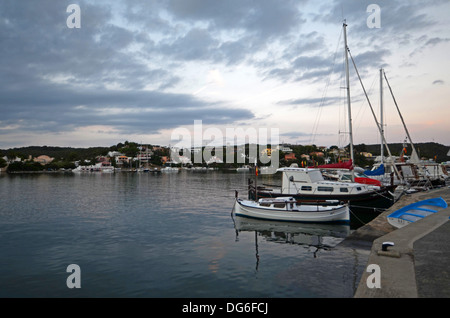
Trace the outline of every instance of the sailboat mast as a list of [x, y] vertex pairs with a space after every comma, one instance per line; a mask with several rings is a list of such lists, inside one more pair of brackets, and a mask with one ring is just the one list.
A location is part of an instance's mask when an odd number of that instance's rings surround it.
[[[344, 32], [344, 43], [345, 57], [346, 79], [347, 100], [348, 108], [349, 133], [350, 151], [350, 155], [352, 162], [353, 165], [354, 163], [354, 158], [353, 141], [352, 124], [351, 105], [350, 90], [349, 69], [348, 53], [347, 38], [346, 29], [347, 25], [345, 19], [343, 24]], [[354, 174], [352, 169], [352, 179], [354, 178]]]
[[[383, 69], [380, 69], [380, 121], [381, 135], [384, 135], [384, 125], [383, 106]], [[384, 163], [384, 144], [382, 136], [381, 138], [381, 149], [380, 153], [381, 159], [381, 163]]]
[[[392, 158], [392, 155], [389, 148], [381, 128], [381, 126], [378, 121], [376, 117], [375, 113], [369, 99], [366, 91], [363, 84], [357, 68], [353, 58], [350, 53], [350, 55], [353, 64], [358, 78], [362, 87], [364, 94], [365, 95], [375, 121], [378, 129], [382, 138], [382, 141], [386, 146], [387, 151], [390, 158]], [[398, 169], [397, 170], [395, 163], [393, 166], [395, 174], [396, 174], [398, 178], [404, 182], [404, 180], [403, 176], [399, 174]]]
[[419, 169], [419, 173], [423, 175], [424, 173], [424, 166], [421, 164], [419, 159], [418, 156], [416, 160], [420, 162], [413, 162], [415, 158], [413, 156], [418, 154], [416, 150], [413, 142], [410, 135], [405, 123], [405, 122], [399, 108], [393, 93], [392, 89], [386, 76], [385, 72], [383, 72], [384, 76], [385, 79], [396, 107], [400, 117], [406, 133], [408, 138], [409, 138], [410, 144], [412, 148], [411, 158], [411, 162], [416, 163]]

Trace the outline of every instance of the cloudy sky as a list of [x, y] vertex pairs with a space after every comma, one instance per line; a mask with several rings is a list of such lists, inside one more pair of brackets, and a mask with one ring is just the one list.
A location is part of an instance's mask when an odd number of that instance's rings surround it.
[[[173, 132], [179, 127], [194, 132], [194, 121], [202, 120], [202, 131], [213, 128], [225, 133], [227, 128], [258, 129], [278, 129], [281, 141], [292, 143], [342, 146], [348, 142], [342, 24], [346, 18], [349, 49], [357, 66], [375, 112], [379, 117], [380, 107], [379, 68], [384, 69], [414, 142], [436, 141], [450, 146], [450, 36], [450, 1], [340, 0], [329, 1], [305, 0], [182, 0], [148, 1], [2, 0], [0, 7], [0, 148], [34, 145], [73, 146], [109, 146], [125, 140], [166, 145], [174, 142]], [[372, 144], [380, 141], [374, 119], [352, 66], [350, 72], [354, 142]], [[406, 136], [388, 89], [385, 84], [384, 99], [386, 138], [388, 142], [402, 142]], [[80, 28], [68, 28], [67, 19], [72, 13], [65, 11], [70, 4], [78, 4], [80, 8]], [[375, 21], [367, 10], [369, 4], [377, 4], [380, 9], [379, 28], [369, 28], [366, 20]]]

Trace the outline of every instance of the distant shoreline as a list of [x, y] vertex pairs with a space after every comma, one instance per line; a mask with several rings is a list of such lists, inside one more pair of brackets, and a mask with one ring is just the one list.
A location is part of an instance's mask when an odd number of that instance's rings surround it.
[[44, 171], [6, 171], [3, 173], [8, 174], [48, 174], [65, 173], [73, 173], [73, 171], [48, 171], [42, 170]]
[[[0, 175], [5, 174], [11, 174], [15, 175], [26, 174], [79, 174], [77, 173], [84, 174], [88, 173], [107, 174], [111, 174], [124, 172], [127, 173], [134, 173], [139, 172], [134, 169], [130, 168], [121, 168], [113, 172], [91, 171], [85, 171], [61, 170], [56, 170], [22, 171], [0, 171]], [[193, 171], [201, 172], [204, 171], [212, 171], [233, 172], [237, 172], [235, 168], [216, 168], [218, 169], [211, 170], [203, 169], [205, 170], [199, 169], [182, 169], [180, 170]], [[159, 168], [158, 170], [141, 171], [140, 173], [149, 173], [162, 172]]]

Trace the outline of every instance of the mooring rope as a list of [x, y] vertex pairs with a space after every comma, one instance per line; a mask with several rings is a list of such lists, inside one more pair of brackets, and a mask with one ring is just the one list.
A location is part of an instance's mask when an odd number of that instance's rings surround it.
[[352, 216], [354, 216], [358, 221], [364, 225], [368, 224], [367, 223], [363, 221], [359, 218], [357, 216], [354, 212], [352, 212], [350, 208], [349, 210]]

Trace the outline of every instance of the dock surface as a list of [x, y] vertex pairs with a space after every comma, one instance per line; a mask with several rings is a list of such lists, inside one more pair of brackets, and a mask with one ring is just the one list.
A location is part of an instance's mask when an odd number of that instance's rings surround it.
[[[362, 275], [354, 297], [359, 298], [445, 298], [450, 297], [450, 208], [445, 209], [424, 218], [399, 229], [394, 227], [388, 223], [387, 216], [400, 208], [415, 202], [436, 197], [442, 197], [450, 206], [450, 187], [437, 188], [424, 192], [420, 192], [403, 196], [389, 209], [380, 214], [373, 220], [352, 233], [342, 244], [349, 246], [370, 247], [370, 253], [367, 263], [366, 270]], [[376, 279], [375, 270], [370, 265], [378, 266], [379, 278], [379, 286], [373, 286]], [[386, 251], [382, 251], [382, 242], [394, 242]]]

